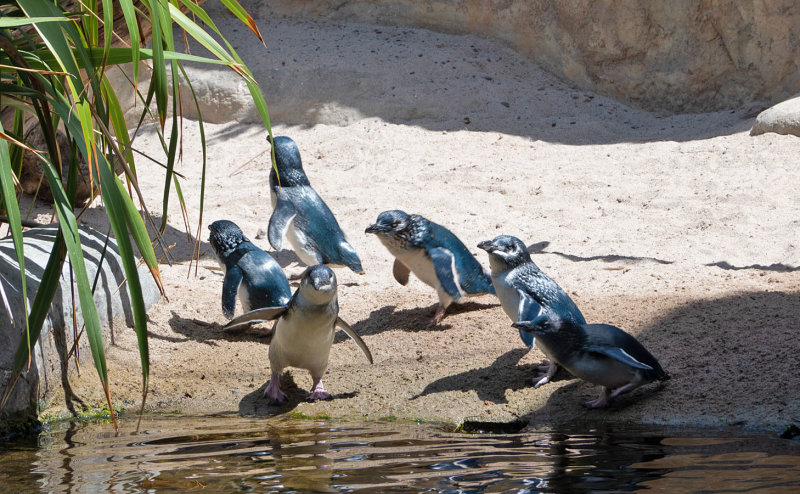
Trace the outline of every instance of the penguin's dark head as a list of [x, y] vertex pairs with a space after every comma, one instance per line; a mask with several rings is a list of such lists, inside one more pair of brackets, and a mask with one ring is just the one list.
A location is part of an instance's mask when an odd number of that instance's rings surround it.
[[493, 265], [497, 264], [501, 266], [515, 267], [532, 261], [529, 253], [524, 243], [519, 239], [515, 237], [507, 235], [499, 235], [492, 240], [483, 241], [476, 246], [488, 252], [490, 261]]
[[208, 225], [210, 232], [209, 241], [217, 257], [221, 260], [232, 250], [248, 240], [244, 235], [241, 229], [234, 223], [228, 220], [218, 220]]
[[321, 294], [335, 294], [337, 289], [337, 282], [335, 274], [333, 270], [327, 266], [322, 264], [318, 264], [307, 268], [303, 276], [300, 289], [306, 292], [312, 290]]
[[305, 185], [310, 185], [308, 179], [303, 170], [301, 158], [299, 150], [296, 144], [290, 137], [284, 136], [276, 136], [270, 139], [268, 135], [267, 141], [271, 143], [274, 148], [276, 164], [278, 171], [277, 178], [275, 175], [275, 170], [271, 168], [270, 178], [272, 183], [274, 179], [279, 178], [280, 185], [287, 187]]
[[532, 334], [535, 336], [544, 336], [558, 332], [562, 326], [562, 322], [561, 318], [553, 314], [542, 314], [529, 321], [518, 321], [513, 323], [512, 327]]
[[406, 213], [400, 210], [391, 210], [380, 213], [375, 223], [366, 228], [365, 233], [372, 233], [380, 236], [382, 235], [400, 237], [411, 229], [411, 217]]

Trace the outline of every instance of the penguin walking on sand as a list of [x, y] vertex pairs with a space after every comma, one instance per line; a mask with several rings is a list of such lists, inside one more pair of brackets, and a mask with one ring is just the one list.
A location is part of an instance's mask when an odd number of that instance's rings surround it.
[[210, 231], [209, 240], [218, 262], [225, 270], [222, 293], [222, 311], [226, 318], [231, 319], [234, 314], [237, 295], [241, 303], [244, 312], [259, 308], [286, 305], [291, 297], [291, 289], [288, 281], [279, 264], [267, 253], [249, 241], [240, 228], [233, 222], [226, 220], [217, 220], [208, 226]]
[[569, 320], [565, 320], [554, 314], [543, 314], [529, 321], [518, 321], [511, 325], [522, 331], [529, 332], [536, 337], [537, 344], [542, 344], [548, 348], [552, 359], [575, 376], [586, 381], [603, 387], [599, 397], [583, 404], [590, 408], [606, 407], [617, 396], [629, 392], [647, 383], [669, 379], [669, 375], [664, 371], [656, 359], [632, 336], [615, 326], [604, 324], [576, 324]]
[[360, 259], [354, 248], [349, 244], [331, 210], [312, 187], [303, 169], [299, 150], [296, 144], [290, 137], [278, 136], [269, 141], [273, 144], [278, 174], [273, 167], [270, 172], [270, 193], [273, 210], [268, 227], [268, 240], [274, 249], [281, 250], [283, 237], [286, 236], [300, 260], [309, 266], [324, 264], [336, 267], [345, 266], [357, 273], [364, 274]]
[[269, 350], [271, 377], [264, 393], [265, 397], [278, 404], [285, 402], [287, 398], [280, 388], [280, 377], [284, 369], [289, 366], [309, 370], [313, 381], [308, 401], [331, 399], [331, 395], [324, 389], [322, 378], [328, 366], [330, 352], [337, 326], [344, 331], [348, 336], [354, 340], [372, 364], [373, 359], [370, 351], [366, 344], [350, 326], [338, 316], [337, 284], [336, 277], [332, 269], [322, 264], [309, 267], [303, 274], [300, 284], [290, 301], [284, 306], [257, 309], [237, 317], [228, 324], [225, 329], [229, 330], [254, 321], [277, 320]]
[[447, 308], [451, 303], [460, 301], [466, 296], [496, 293], [488, 274], [466, 247], [454, 234], [444, 227], [415, 214], [410, 215], [400, 210], [391, 210], [380, 213], [375, 223], [366, 228], [365, 232], [377, 235], [381, 242], [395, 258], [393, 269], [394, 278], [402, 285], [407, 285], [411, 271], [422, 281], [436, 290], [439, 300], [439, 304], [433, 317], [427, 325], [432, 327], [441, 321]]
[[[521, 321], [530, 321], [543, 314], [554, 314], [565, 320], [581, 325], [586, 323], [583, 315], [568, 294], [553, 280], [540, 270], [532, 260], [524, 243], [514, 236], [502, 235], [480, 243], [478, 247], [488, 252], [489, 256], [492, 281], [502, 307], [512, 322]], [[537, 342], [531, 333], [520, 330], [520, 337], [530, 349], [536, 344], [548, 358], [550, 362], [543, 362], [539, 367], [539, 373], [534, 380], [536, 388], [549, 382], [559, 369], [546, 342]]]

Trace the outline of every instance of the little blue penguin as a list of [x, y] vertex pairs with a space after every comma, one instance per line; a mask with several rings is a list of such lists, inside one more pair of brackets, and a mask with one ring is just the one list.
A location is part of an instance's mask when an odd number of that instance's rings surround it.
[[395, 258], [393, 266], [393, 276], [402, 285], [407, 285], [411, 271], [422, 281], [436, 290], [439, 298], [439, 305], [428, 326], [436, 325], [441, 321], [448, 306], [454, 301], [458, 302], [465, 296], [480, 295], [495, 292], [491, 279], [486, 271], [458, 238], [446, 228], [415, 214], [410, 215], [400, 210], [391, 210], [380, 213], [375, 223], [366, 228], [365, 233], [375, 233], [382, 243]]
[[355, 341], [371, 364], [373, 359], [370, 351], [366, 344], [350, 326], [338, 316], [337, 283], [333, 270], [321, 263], [307, 268], [304, 272], [299, 286], [288, 304], [281, 306], [257, 309], [241, 315], [230, 322], [224, 329], [229, 330], [254, 321], [278, 320], [270, 343], [269, 354], [271, 373], [270, 380], [263, 395], [275, 403], [282, 403], [286, 401], [286, 395], [281, 391], [279, 380], [284, 369], [290, 366], [308, 370], [313, 380], [312, 388], [308, 397], [309, 401], [330, 399], [331, 395], [323, 387], [322, 378], [328, 366], [330, 352], [337, 326], [344, 331], [347, 335]]
[[275, 250], [281, 250], [283, 236], [287, 237], [301, 261], [310, 266], [317, 264], [327, 264], [335, 267], [345, 266], [357, 273], [363, 274], [362, 264], [355, 250], [348, 242], [333, 214], [326, 204], [312, 187], [303, 169], [299, 150], [296, 144], [290, 137], [278, 136], [270, 140], [274, 148], [278, 174], [273, 167], [270, 172], [270, 194], [273, 211], [268, 228], [268, 240]]
[[227, 319], [233, 318], [237, 295], [240, 300], [244, 312], [263, 307], [270, 307], [287, 304], [291, 297], [291, 289], [288, 281], [279, 264], [268, 254], [249, 241], [237, 225], [229, 220], [217, 220], [208, 226], [210, 231], [209, 240], [218, 262], [225, 270], [222, 294], [222, 311]]
[[[481, 242], [478, 247], [488, 252], [491, 272], [491, 278], [502, 307], [512, 322], [531, 320], [543, 313], [557, 314], [563, 319], [579, 324], [585, 324], [584, 317], [569, 295], [553, 280], [540, 270], [532, 260], [524, 243], [516, 237], [505, 235], [500, 235], [491, 240]], [[535, 379], [535, 388], [548, 383], [558, 370], [546, 343], [538, 343], [539, 348], [551, 360], [540, 365], [541, 373]], [[520, 331], [520, 337], [529, 348], [533, 348], [536, 339], [528, 332]]]
[[577, 324], [569, 320], [561, 319], [557, 314], [543, 314], [529, 321], [518, 321], [511, 325], [522, 331], [530, 332], [537, 338], [537, 344], [545, 344], [551, 353], [551, 358], [575, 376], [591, 383], [603, 386], [603, 390], [597, 399], [586, 402], [585, 406], [592, 408], [605, 407], [617, 396], [631, 391], [647, 383], [669, 379], [669, 375], [664, 371], [656, 359], [632, 336], [615, 326], [604, 324]]

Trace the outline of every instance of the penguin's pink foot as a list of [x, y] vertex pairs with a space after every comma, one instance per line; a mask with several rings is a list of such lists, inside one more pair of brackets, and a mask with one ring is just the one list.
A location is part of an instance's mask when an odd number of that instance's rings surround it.
[[307, 400], [309, 401], [328, 400], [332, 398], [331, 394], [326, 391], [322, 383], [321, 379], [314, 379], [311, 392], [308, 396]]
[[284, 404], [287, 400], [287, 395], [281, 391], [279, 381], [279, 374], [273, 373], [267, 387], [264, 392], [264, 397], [274, 404]]
[[537, 375], [533, 378], [534, 388], [537, 388], [541, 386], [550, 382], [552, 378], [556, 373], [558, 369], [558, 365], [551, 361], [545, 360], [537, 366]]
[[426, 328], [430, 328], [435, 326], [439, 324], [443, 318], [445, 313], [446, 307], [439, 305], [433, 317], [428, 322], [426, 325]]
[[584, 403], [585, 407], [594, 409], [595, 408], [602, 408], [608, 406], [611, 400], [610, 401], [608, 389], [604, 387], [599, 396], [599, 397], [594, 400], [591, 400]]

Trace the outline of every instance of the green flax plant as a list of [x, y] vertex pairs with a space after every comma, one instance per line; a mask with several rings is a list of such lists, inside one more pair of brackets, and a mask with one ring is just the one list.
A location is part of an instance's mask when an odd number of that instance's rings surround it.
[[[181, 104], [178, 82], [181, 78], [192, 88], [180, 62], [187, 61], [227, 65], [244, 79], [267, 130], [271, 134], [267, 105], [253, 76], [196, 0], [0, 0], [0, 107], [13, 113], [13, 128], [0, 128], [0, 214], [9, 225], [20, 270], [25, 314], [8, 314], [25, 320], [24, 332], [15, 357], [13, 375], [4, 391], [0, 408], [4, 405], [20, 375], [31, 366], [31, 353], [55, 293], [64, 261], [68, 257], [93, 358], [112, 417], [114, 417], [101, 329], [85, 265], [76, 218], [76, 191], [81, 159], [87, 163], [94, 197], [100, 196], [121, 255], [130, 295], [142, 370], [142, 408], [146, 400], [150, 367], [146, 316], [134, 248], [138, 251], [160, 290], [164, 293], [156, 253], [159, 247], [166, 253], [159, 234], [165, 231], [170, 190], [173, 185], [184, 213], [187, 232], [192, 232], [185, 214], [184, 196], [174, 166], [179, 156], [179, 119]], [[28, 308], [21, 217], [19, 203], [20, 188], [19, 177], [24, 152], [36, 154], [52, 193], [59, 229], [37, 292]], [[166, 155], [162, 222], [157, 227], [146, 206], [138, 186], [132, 141], [144, 119], [153, 120]], [[116, 93], [105, 74], [113, 65], [132, 63], [132, 77], [128, 78], [142, 104], [137, 126], [130, 132]], [[172, 28], [177, 24], [186, 38], [191, 38], [207, 49], [208, 55], [198, 56], [176, 51]], [[237, 17], [264, 43], [254, 21], [236, 0], [220, 0]], [[199, 116], [203, 154], [199, 220], [194, 238], [195, 252], [198, 256], [206, 170], [205, 137]], [[25, 126], [39, 125], [46, 145], [38, 150], [24, 140]], [[71, 160], [62, 159], [56, 137], [59, 127], [65, 133], [73, 152]], [[149, 78], [146, 90], [140, 87], [140, 62], [147, 67]], [[152, 48], [144, 49], [142, 40], [147, 28], [151, 28]], [[168, 112], [172, 114], [171, 125], [165, 128]], [[153, 240], [144, 224], [152, 224]]]

